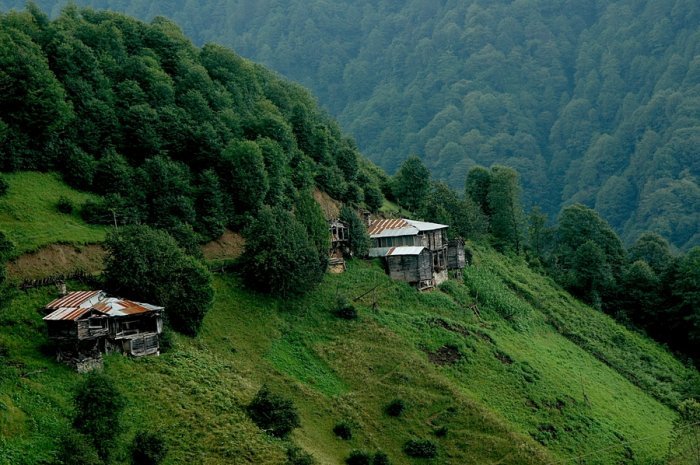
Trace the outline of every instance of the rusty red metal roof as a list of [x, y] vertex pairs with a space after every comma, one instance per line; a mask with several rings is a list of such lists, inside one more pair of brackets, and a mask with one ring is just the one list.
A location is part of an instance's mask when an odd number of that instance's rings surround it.
[[[77, 307], [71, 307], [69, 308], [59, 308], [43, 318], [43, 320], [48, 321], [57, 321], [61, 320], [66, 321], [74, 321], [79, 319], [83, 316], [92, 312], [96, 310], [90, 307], [75, 308]], [[103, 312], [98, 310], [99, 313], [105, 313]]]
[[64, 308], [77, 308], [89, 306], [89, 301], [98, 296], [103, 292], [100, 290], [96, 290], [94, 291], [74, 291], [52, 301], [44, 307], [47, 309], [54, 310]]
[[371, 235], [375, 235], [380, 233], [388, 229], [398, 229], [407, 228], [411, 226], [403, 219], [384, 219], [382, 220], [376, 220], [371, 223], [368, 228], [368, 233]]

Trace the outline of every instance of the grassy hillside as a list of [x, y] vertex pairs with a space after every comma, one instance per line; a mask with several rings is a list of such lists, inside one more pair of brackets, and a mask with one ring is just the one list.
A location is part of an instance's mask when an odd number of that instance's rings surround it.
[[101, 226], [88, 225], [79, 216], [76, 208], [72, 214], [65, 214], [58, 211], [57, 206], [59, 198], [67, 198], [77, 207], [89, 199], [95, 199], [94, 195], [78, 192], [68, 187], [56, 173], [18, 172], [2, 174], [10, 186], [8, 193], [0, 198], [0, 230], [4, 231], [16, 246], [15, 253], [17, 255], [35, 250], [44, 245], [58, 242], [81, 244], [99, 242], [104, 239], [106, 228]]
[[[276, 300], [244, 291], [234, 273], [216, 277], [216, 301], [198, 338], [175, 337], [174, 348], [157, 358], [133, 359], [113, 355], [106, 359], [105, 372], [114, 378], [129, 402], [123, 419], [128, 428], [121, 441], [123, 461], [127, 445], [137, 429], [156, 428], [163, 432], [171, 449], [166, 463], [284, 463], [285, 443], [265, 436], [246, 416], [243, 409], [263, 382], [293, 399], [301, 412], [302, 426], [291, 439], [316, 457], [319, 463], [339, 464], [352, 448], [386, 451], [394, 463], [559, 463], [573, 456], [586, 455], [586, 464], [657, 463], [665, 454], [675, 413], [668, 407], [682, 396], [683, 381], [691, 373], [661, 348], [615, 324], [611, 319], [578, 303], [520, 263], [478, 247], [475, 265], [467, 270], [465, 284], [453, 282], [432, 293], [419, 294], [404, 284], [389, 281], [377, 263], [354, 261], [343, 275], [328, 275], [318, 289], [300, 300]], [[0, 463], [28, 464], [50, 459], [57, 438], [70, 423], [72, 391], [82, 376], [52, 361], [38, 308], [53, 297], [53, 288], [13, 294], [0, 313]], [[438, 444], [439, 457], [432, 462], [410, 461], [401, 450], [405, 440], [428, 437]], [[354, 321], [339, 320], [330, 313], [338, 295], [354, 298], [378, 284], [380, 288], [357, 302], [360, 318]], [[343, 419], [353, 424], [353, 440], [341, 441], [332, 434], [332, 426]], [[392, 418], [382, 412], [385, 405], [397, 397], [408, 405], [402, 418]], [[444, 426], [448, 434], [440, 439], [433, 432]], [[477, 302], [480, 318], [469, 307]]]

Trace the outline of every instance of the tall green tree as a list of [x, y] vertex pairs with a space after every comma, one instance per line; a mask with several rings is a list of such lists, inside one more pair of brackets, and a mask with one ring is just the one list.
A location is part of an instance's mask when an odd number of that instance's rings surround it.
[[465, 195], [471, 199], [475, 204], [479, 206], [484, 214], [488, 216], [491, 214], [491, 210], [488, 200], [488, 194], [490, 189], [491, 179], [491, 172], [486, 168], [482, 166], [475, 166], [470, 169], [465, 180]]
[[502, 250], [509, 248], [517, 252], [521, 251], [524, 223], [523, 212], [520, 197], [520, 186], [517, 171], [507, 167], [496, 165], [491, 168], [491, 174], [487, 199], [490, 212], [490, 224], [495, 246]]
[[294, 216], [305, 227], [307, 235], [317, 252], [318, 256], [318, 265], [322, 273], [326, 271], [328, 264], [330, 245], [330, 237], [328, 224], [324, 217], [320, 207], [309, 192], [301, 192], [295, 206]]
[[105, 244], [108, 253], [105, 264], [105, 286], [110, 292], [136, 300], [165, 306], [165, 319], [175, 330], [188, 335], [194, 335], [199, 331], [204, 317], [211, 306], [213, 298], [212, 278], [205, 266], [195, 258], [186, 254], [172, 237], [163, 231], [142, 225], [124, 227], [114, 231], [108, 237]]
[[113, 453], [117, 438], [122, 430], [121, 413], [126, 405], [126, 401], [111, 379], [105, 375], [98, 373], [90, 373], [79, 387], [74, 399], [76, 413], [73, 424], [77, 431], [90, 438], [98, 454], [103, 461], [107, 461]]
[[413, 212], [419, 212], [425, 205], [430, 189], [430, 173], [423, 163], [420, 158], [414, 155], [406, 159], [399, 169], [394, 178], [393, 187], [393, 192], [399, 204], [403, 207]]
[[263, 207], [252, 221], [250, 226], [245, 230], [246, 248], [240, 260], [242, 278], [248, 287], [263, 292], [284, 296], [304, 294], [317, 285], [324, 275], [319, 265], [318, 251], [308, 237], [306, 229], [291, 213], [278, 207]]
[[346, 205], [343, 205], [340, 210], [339, 219], [347, 224], [349, 229], [349, 240], [351, 253], [356, 257], [365, 257], [369, 251], [370, 243], [370, 238], [364, 223], [355, 210]]

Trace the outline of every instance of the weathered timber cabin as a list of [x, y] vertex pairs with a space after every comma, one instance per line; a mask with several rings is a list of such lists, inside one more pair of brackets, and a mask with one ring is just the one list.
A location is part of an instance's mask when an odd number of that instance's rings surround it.
[[57, 360], [67, 363], [80, 372], [89, 371], [102, 365], [102, 353], [118, 352], [135, 356], [159, 354], [159, 335], [162, 331], [162, 307], [115, 298], [108, 298], [103, 291], [79, 291], [70, 293], [49, 303], [45, 308], [49, 312], [43, 319], [47, 325], [48, 337], [57, 344]]
[[466, 264], [465, 251], [465, 245], [464, 240], [460, 238], [456, 238], [448, 241], [447, 258], [448, 270], [459, 270], [465, 268]]
[[447, 257], [448, 247], [446, 236], [447, 225], [404, 219], [385, 219], [371, 221], [368, 226], [368, 230], [372, 243], [369, 253], [370, 257], [384, 257], [387, 265], [388, 272], [393, 278], [403, 280], [415, 285], [420, 289], [435, 287], [449, 278], [447, 272], [448, 266]]

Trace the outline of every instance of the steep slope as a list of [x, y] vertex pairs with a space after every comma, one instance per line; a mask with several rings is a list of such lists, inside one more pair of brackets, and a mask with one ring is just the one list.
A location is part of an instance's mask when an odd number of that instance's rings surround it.
[[[124, 463], [129, 442], [138, 429], [152, 428], [162, 432], [170, 449], [166, 463], [284, 463], [286, 443], [270, 439], [248, 419], [244, 408], [263, 382], [292, 399], [301, 412], [302, 427], [292, 434], [292, 441], [314, 455], [319, 463], [340, 464], [352, 449], [385, 450], [394, 463], [415, 463], [402, 452], [404, 442], [413, 438], [429, 438], [438, 445], [438, 457], [432, 463], [557, 463], [583, 455], [589, 464], [652, 463], [665, 457], [676, 413], [669, 407], [677, 404], [696, 373], [685, 368], [659, 346], [615, 323], [612, 319], [581, 304], [517, 260], [507, 259], [487, 248], [474, 245], [475, 263], [465, 271], [465, 283], [451, 281], [436, 292], [420, 294], [406, 285], [389, 280], [377, 262], [352, 261], [346, 274], [326, 276], [320, 287], [302, 299], [273, 299], [244, 290], [235, 274], [219, 274], [215, 281], [216, 299], [198, 338], [174, 337], [173, 347], [158, 358], [131, 359], [117, 355], [106, 358], [105, 372], [114, 379], [129, 403], [123, 418], [126, 429], [118, 444], [117, 462]], [[50, 287], [23, 292], [12, 292], [0, 304], [0, 402], [0, 463], [27, 464], [51, 459], [59, 437], [70, 425], [72, 391], [82, 377], [53, 360], [38, 309], [56, 294]], [[351, 322], [332, 315], [338, 295], [351, 299], [380, 286], [355, 302], [360, 318]], [[352, 424], [353, 439], [346, 442], [335, 437], [331, 428], [341, 420]], [[406, 403], [406, 413], [397, 419], [386, 415], [383, 407], [398, 397]]]
[[[125, 11], [143, 18], [164, 15], [177, 21], [199, 44], [210, 41], [226, 44], [313, 89], [323, 103], [357, 139], [361, 149], [384, 168], [393, 171], [410, 153], [419, 153], [433, 173], [461, 191], [466, 171], [475, 164], [506, 163], [521, 172], [529, 204], [539, 204], [553, 216], [562, 206], [577, 201], [596, 208], [630, 244], [642, 231], [655, 230], [683, 250], [699, 244], [700, 223], [697, 155], [699, 63], [698, 56], [700, 10], [697, 3], [688, 0], [660, 1], [563, 2], [551, 0], [504, 2], [440, 2], [416, 0], [400, 4], [384, 1], [334, 2], [285, 1], [187, 2], [152, 2], [85, 0], [79, 3]], [[39, 2], [55, 13], [64, 2]], [[6, 7], [22, 5], [5, 1]]]

